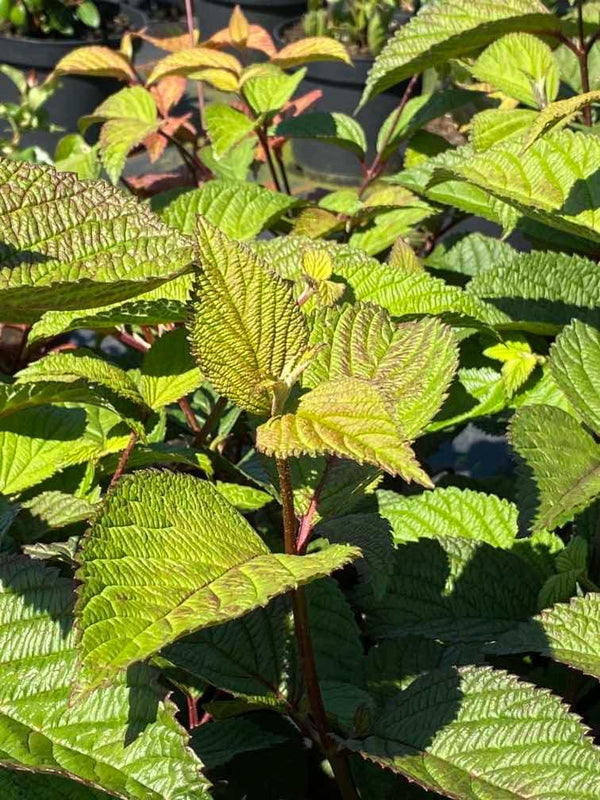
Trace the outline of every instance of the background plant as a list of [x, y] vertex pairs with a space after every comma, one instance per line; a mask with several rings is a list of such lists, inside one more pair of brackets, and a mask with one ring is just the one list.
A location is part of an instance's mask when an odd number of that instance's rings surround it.
[[93, 0], [77, 0], [70, 2], [63, 0], [3, 0], [0, 4], [0, 29], [5, 28], [19, 34], [36, 37], [53, 36], [58, 35], [66, 37], [73, 37], [77, 30], [83, 28], [98, 28], [102, 22], [99, 11]]
[[[5, 796], [160, 798], [331, 797], [590, 798], [600, 790], [598, 659], [598, 438], [600, 431], [597, 251], [598, 140], [595, 134], [599, 14], [595, 3], [577, 5], [559, 16], [533, 0], [488, 5], [431, 1], [383, 50], [369, 77], [364, 100], [398, 81], [409, 83], [369, 162], [353, 119], [328, 114], [298, 117], [314, 136], [353, 150], [363, 165], [363, 185], [310, 200], [224, 177], [143, 202], [111, 184], [13, 160], [0, 161], [1, 249], [0, 513], [2, 545], [0, 725]], [[278, 136], [311, 135], [300, 123], [251, 105], [286, 78], [280, 52], [267, 68], [233, 68], [197, 64], [212, 49], [195, 45], [162, 60], [205, 80], [230, 80], [237, 112], [253, 125], [226, 155], [267, 133], [269, 150]], [[477, 470], [443, 458], [475, 424], [501, 444], [506, 433], [514, 459]], [[96, 69], [132, 70], [126, 54]], [[392, 152], [402, 147], [402, 170], [386, 174]]]

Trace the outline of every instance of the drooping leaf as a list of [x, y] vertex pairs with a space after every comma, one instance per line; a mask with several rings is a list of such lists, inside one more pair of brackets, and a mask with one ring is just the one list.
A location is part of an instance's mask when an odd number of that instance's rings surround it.
[[211, 141], [215, 157], [218, 161], [254, 129], [254, 122], [243, 113], [223, 104], [211, 104], [206, 108], [205, 115], [206, 130]]
[[600, 492], [600, 445], [584, 430], [573, 416], [558, 408], [531, 405], [518, 409], [511, 421], [509, 433], [511, 444], [522, 460], [521, 480], [519, 487], [521, 495], [520, 504], [527, 520], [533, 521], [533, 531], [545, 528], [551, 530], [573, 519], [574, 515], [588, 506]]
[[511, 97], [532, 108], [542, 108], [556, 99], [559, 86], [559, 72], [550, 47], [539, 38], [533, 35], [515, 32], [502, 37], [491, 44], [477, 60], [472, 69], [473, 76], [481, 82], [488, 83]]
[[284, 69], [300, 66], [315, 61], [340, 61], [344, 63], [351, 64], [350, 56], [342, 43], [330, 37], [318, 36], [314, 37], [306, 37], [285, 46], [271, 58], [271, 62]]
[[360, 553], [351, 547], [333, 546], [315, 555], [299, 557], [271, 553], [248, 523], [222, 496], [213, 485], [187, 475], [144, 471], [122, 478], [106, 499], [102, 510], [85, 537], [79, 555], [81, 566], [78, 576], [82, 583], [76, 611], [80, 632], [80, 665], [75, 693], [78, 697], [114, 680], [130, 664], [143, 660], [189, 632], [239, 617], [284, 592], [329, 573]]
[[273, 417], [258, 428], [256, 446], [262, 452], [282, 458], [303, 455], [331, 455], [371, 464], [401, 477], [408, 482], [415, 481], [425, 486], [432, 486], [430, 479], [417, 462], [413, 451], [401, 428], [394, 420], [391, 412], [372, 382], [355, 378], [343, 378], [322, 383], [301, 398], [295, 412]]
[[253, 238], [274, 223], [287, 211], [297, 204], [298, 200], [254, 184], [250, 184], [240, 181], [226, 181], [212, 180], [199, 189], [183, 193], [162, 210], [162, 216], [166, 223], [186, 233], [194, 233], [197, 215], [201, 215], [227, 235], [237, 240], [242, 241]]
[[54, 69], [53, 76], [58, 77], [62, 75], [77, 74], [99, 77], [113, 77], [124, 81], [131, 82], [135, 80], [135, 73], [127, 58], [119, 51], [108, 47], [100, 46], [88, 46], [74, 49], [61, 59]]
[[59, 576], [58, 571], [22, 557], [4, 557], [0, 563], [3, 648], [0, 663], [0, 734], [2, 741], [2, 760], [5, 765], [50, 775], [47, 780], [50, 787], [53, 774], [72, 778], [91, 788], [105, 789], [113, 796], [134, 800], [208, 800], [207, 781], [200, 774], [201, 764], [186, 747], [185, 733], [175, 720], [172, 707], [158, 688], [154, 671], [145, 666], [137, 667], [118, 679], [113, 687], [97, 693], [74, 708], [69, 707], [69, 694], [77, 673], [75, 644], [72, 629], [72, 607], [75, 595], [74, 582]]
[[222, 71], [229, 74], [234, 82], [234, 89], [241, 72], [241, 64], [234, 56], [209, 47], [198, 46], [178, 51], [172, 53], [161, 60], [156, 64], [147, 81], [148, 86], [163, 78], [171, 75], [192, 76], [201, 71], [211, 70]]
[[192, 346], [202, 371], [218, 392], [228, 397], [239, 406], [257, 414], [269, 413], [275, 393], [289, 380], [305, 355], [308, 335], [302, 314], [293, 299], [290, 289], [248, 249], [232, 241], [202, 218], [198, 217], [197, 229], [198, 257], [201, 270], [197, 278], [197, 301], [191, 323]]
[[527, 149], [538, 139], [559, 126], [566, 124], [580, 111], [589, 104], [600, 102], [600, 91], [596, 90], [552, 103], [542, 110], [533, 123], [524, 138], [523, 145], [523, 150]]
[[587, 424], [595, 432], [600, 431], [600, 335], [597, 330], [575, 319], [571, 324], [565, 328], [557, 338], [551, 349], [550, 367], [553, 377]]
[[488, 648], [489, 653], [503, 653], [537, 652], [559, 661], [593, 676], [600, 678], [600, 594], [590, 593], [582, 597], [572, 598], [569, 603], [558, 603], [499, 638], [499, 640]]
[[337, 145], [353, 152], [362, 160], [366, 154], [367, 144], [364, 132], [360, 124], [353, 118], [338, 112], [309, 112], [296, 117], [291, 117], [278, 124], [275, 134], [293, 139], [312, 139]]
[[504, 800], [544, 800], [549, 797], [568, 800], [575, 795], [583, 800], [595, 800], [599, 787], [600, 752], [587, 735], [587, 728], [552, 693], [534, 687], [505, 672], [484, 667], [466, 667], [434, 671], [418, 679], [403, 692], [390, 699], [384, 710], [375, 720], [370, 737], [345, 744], [381, 766], [396, 771], [445, 796], [476, 800], [493, 797]]
[[558, 29], [558, 21], [538, 0], [509, 0], [500, 4], [489, 2], [470, 3], [466, 0], [436, 0], [426, 4], [408, 23], [399, 29], [377, 58], [369, 74], [361, 103], [366, 103], [368, 99], [418, 72], [454, 57], [468, 54], [497, 39], [499, 35], [513, 31], [532, 31], [540, 32]]
[[0, 211], [3, 217], [3, 242], [0, 248], [0, 290], [4, 313], [22, 318], [24, 309], [38, 313], [50, 309], [62, 310], [95, 306], [125, 299], [153, 288], [185, 271], [192, 258], [191, 243], [160, 221], [143, 205], [102, 181], [79, 181], [71, 174], [57, 172], [49, 167], [14, 161], [1, 161], [0, 166]]
[[370, 635], [385, 638], [415, 634], [450, 642], [480, 642], [493, 639], [537, 612], [537, 596], [542, 580], [526, 562], [514, 553], [471, 538], [445, 536], [441, 532], [434, 539], [424, 538], [397, 547], [394, 569], [387, 594], [378, 602], [367, 587], [360, 587], [357, 593], [358, 603], [365, 616], [365, 625]]

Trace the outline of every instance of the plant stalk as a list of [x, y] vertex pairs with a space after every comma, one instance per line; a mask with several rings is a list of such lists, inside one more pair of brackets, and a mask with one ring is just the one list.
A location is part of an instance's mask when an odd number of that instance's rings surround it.
[[[578, 0], [577, 5], [579, 45], [577, 54], [579, 62], [583, 92], [587, 94], [590, 90], [590, 86], [588, 64], [588, 53], [586, 48], [584, 28], [583, 11], [583, 0]], [[592, 127], [592, 115], [590, 106], [586, 105], [583, 110], [584, 123], [588, 126]]]
[[[186, 18], [187, 26], [190, 39], [190, 46], [195, 47], [194, 34], [194, 17], [193, 0], [185, 0]], [[199, 81], [196, 83], [197, 89], [198, 105], [200, 124], [203, 133], [205, 130], [205, 110], [204, 87], [203, 82]]]
[[[300, 587], [292, 592], [292, 605], [295, 635], [309, 703], [310, 711], [316, 727], [319, 743], [332, 769], [342, 800], [359, 800], [352, 780], [346, 757], [338, 751], [330, 736], [316, 668], [306, 597], [304, 587]], [[290, 555], [296, 553], [296, 519], [294, 511], [293, 492], [289, 466], [287, 459], [276, 459], [283, 513], [284, 540], [285, 552]]]
[[262, 146], [272, 179], [277, 191], [282, 192], [281, 185], [278, 178], [273, 160], [270, 146], [268, 140], [268, 134], [263, 126], [259, 126], [257, 129], [257, 135]]
[[275, 158], [277, 162], [285, 191], [288, 195], [292, 194], [289, 182], [285, 165], [282, 156], [280, 147], [275, 147], [273, 150]]
[[138, 438], [137, 432], [133, 431], [130, 434], [129, 440], [119, 459], [117, 466], [109, 485], [109, 489], [113, 488], [121, 477], [125, 469], [128, 460], [133, 450]]

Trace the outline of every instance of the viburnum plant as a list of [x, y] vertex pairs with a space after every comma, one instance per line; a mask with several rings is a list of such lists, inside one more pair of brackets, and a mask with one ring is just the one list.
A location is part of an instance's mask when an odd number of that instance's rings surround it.
[[[600, 795], [599, 696], [600, 294], [597, 263], [600, 147], [595, 132], [599, 7], [591, 2], [557, 17], [535, 0], [479, 4], [458, 0], [433, 0], [386, 46], [370, 74], [364, 101], [398, 81], [411, 79], [348, 212], [334, 212], [258, 185], [219, 180], [143, 202], [120, 188], [41, 165], [0, 159], [0, 635], [0, 783], [3, 798], [162, 800], [221, 798], [463, 798], [467, 800], [596, 800]], [[473, 421], [509, 440], [517, 466], [484, 479], [437, 469], [431, 456]], [[367, 214], [370, 192], [409, 192], [427, 212], [378, 260], [361, 239], [376, 227]], [[405, 140], [404, 169], [376, 184], [390, 150]], [[460, 126], [447, 117], [422, 130], [468, 93]], [[482, 218], [498, 225], [502, 239], [468, 230]], [[340, 227], [315, 230], [323, 211], [341, 219]], [[395, 223], [390, 216], [377, 235], [381, 244]], [[422, 72], [423, 95], [409, 99]]]

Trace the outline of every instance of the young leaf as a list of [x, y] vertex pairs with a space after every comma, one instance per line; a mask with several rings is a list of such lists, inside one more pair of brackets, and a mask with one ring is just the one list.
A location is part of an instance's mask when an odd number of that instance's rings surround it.
[[497, 89], [526, 105], [536, 109], [543, 108], [557, 97], [559, 85], [559, 72], [550, 47], [537, 37], [526, 33], [511, 33], [493, 42], [477, 60], [472, 69], [473, 76], [481, 82], [489, 83]]
[[580, 670], [587, 674], [600, 678], [600, 595], [591, 593], [583, 597], [573, 598], [568, 604], [562, 603], [557, 604], [502, 636], [497, 642], [487, 648], [487, 652], [499, 654], [530, 652], [537, 652]]
[[347, 51], [342, 43], [330, 37], [318, 36], [316, 37], [306, 37], [285, 46], [271, 58], [271, 63], [275, 64], [284, 69], [300, 66], [315, 61], [340, 61], [347, 64], [352, 63]]
[[423, 786], [448, 796], [476, 800], [493, 797], [504, 800], [542, 800], [550, 796], [559, 800], [571, 800], [575, 794], [583, 800], [595, 800], [599, 787], [600, 752], [588, 737], [586, 727], [551, 693], [522, 682], [505, 672], [484, 667], [465, 667], [434, 671], [418, 679], [405, 690], [389, 700], [383, 712], [376, 717], [371, 734], [366, 740], [343, 743], [384, 768], [400, 772]]
[[600, 91], [596, 90], [552, 103], [542, 110], [537, 116], [523, 140], [523, 151], [527, 149], [542, 136], [554, 129], [567, 123], [588, 104], [600, 102]]
[[211, 70], [228, 73], [236, 86], [242, 70], [240, 62], [233, 56], [212, 48], [200, 46], [174, 52], [164, 58], [157, 63], [148, 78], [147, 85], [155, 83], [162, 78], [172, 75], [177, 75], [194, 77], [194, 73], [202, 71]]
[[136, 80], [134, 71], [126, 57], [117, 50], [102, 46], [88, 46], [74, 49], [60, 60], [52, 72], [53, 77], [72, 74], [79, 74], [98, 77], [113, 77], [128, 82], [132, 82]]
[[531, 31], [540, 32], [559, 29], [558, 19], [549, 13], [542, 3], [537, 0], [505, 0], [501, 5], [492, 1], [472, 3], [467, 0], [435, 0], [426, 4], [408, 23], [399, 29], [377, 58], [369, 73], [361, 104], [410, 76], [452, 58], [470, 53], [497, 39], [499, 35], [513, 31]]
[[511, 422], [509, 432], [511, 444], [523, 461], [521, 491], [523, 509], [528, 519], [532, 518], [534, 531], [545, 528], [552, 530], [569, 521], [580, 511], [586, 508], [600, 492], [600, 445], [584, 430], [573, 416], [558, 408], [532, 405], [518, 409]]
[[254, 122], [246, 115], [226, 105], [220, 104], [212, 104], [207, 107], [205, 114], [206, 129], [211, 142], [215, 157], [218, 161], [233, 147], [250, 133], [254, 127]]
[[600, 430], [600, 335], [597, 330], [575, 319], [556, 339], [551, 349], [550, 367], [553, 377], [589, 427], [597, 434]]
[[228, 181], [214, 180], [205, 184], [202, 188], [183, 193], [161, 210], [161, 215], [167, 224], [188, 234], [194, 233], [198, 214], [202, 216], [228, 236], [239, 241], [244, 241], [255, 237], [262, 231], [272, 225], [287, 211], [297, 205], [298, 200], [255, 184], [249, 184], [242, 181]]
[[47, 773], [73, 778], [91, 789], [105, 789], [112, 796], [136, 800], [208, 800], [208, 782], [200, 774], [201, 764], [187, 747], [185, 733], [175, 720], [173, 705], [164, 698], [156, 683], [156, 673], [145, 666], [139, 666], [119, 678], [113, 687], [97, 693], [74, 708], [69, 707], [69, 694], [77, 675], [75, 643], [72, 628], [72, 606], [75, 594], [75, 583], [59, 576], [57, 569], [47, 568], [24, 557], [3, 557], [0, 561], [0, 598], [3, 644], [0, 660], [0, 731], [3, 765], [42, 774], [50, 786], [52, 778]]
[[385, 402], [373, 382], [354, 378], [342, 378], [322, 383], [301, 398], [295, 412], [273, 417], [258, 428], [256, 446], [261, 452], [281, 458], [306, 454], [312, 456], [326, 454], [371, 464], [401, 477], [408, 482], [414, 481], [428, 487], [432, 486], [430, 479], [418, 464], [413, 451]]
[[367, 144], [364, 132], [360, 124], [353, 118], [338, 112], [312, 112], [289, 118], [279, 123], [276, 130], [276, 135], [294, 139], [313, 139], [337, 145], [353, 152], [361, 159], [366, 157]]
[[270, 116], [279, 111], [288, 103], [305, 76], [306, 69], [299, 70], [291, 75], [286, 74], [283, 70], [272, 64], [255, 64], [245, 70], [240, 81], [240, 90], [244, 98], [256, 115], [266, 114]]
[[476, 152], [482, 152], [501, 142], [505, 142], [512, 139], [522, 140], [524, 132], [534, 123], [538, 116], [534, 110], [518, 108], [516, 109], [488, 109], [475, 115], [471, 122], [470, 142]]
[[201, 269], [197, 277], [197, 300], [190, 325], [192, 344], [200, 368], [216, 390], [243, 408], [257, 414], [268, 414], [274, 402], [274, 392], [283, 390], [306, 354], [308, 335], [301, 311], [295, 303], [289, 288], [248, 249], [232, 241], [202, 218], [198, 217], [197, 230], [198, 258]]
[[24, 309], [38, 313], [50, 309], [78, 309], [122, 300], [153, 288], [186, 270], [192, 258], [191, 242], [169, 228], [133, 197], [129, 197], [102, 181], [78, 181], [73, 175], [57, 172], [49, 167], [14, 161], [1, 161], [0, 166], [0, 212], [3, 217], [3, 243], [0, 247], [0, 294], [4, 311], [21, 319]]
[[75, 693], [79, 697], [113, 681], [124, 668], [159, 651], [164, 646], [193, 631], [239, 617], [284, 592], [325, 575], [360, 554], [356, 549], [334, 545], [315, 555], [301, 557], [271, 553], [249, 524], [222, 496], [213, 485], [184, 474], [140, 472], [123, 478], [107, 497], [102, 510], [85, 537], [79, 555], [81, 566], [77, 577], [83, 582], [76, 608], [80, 637], [80, 665]]

